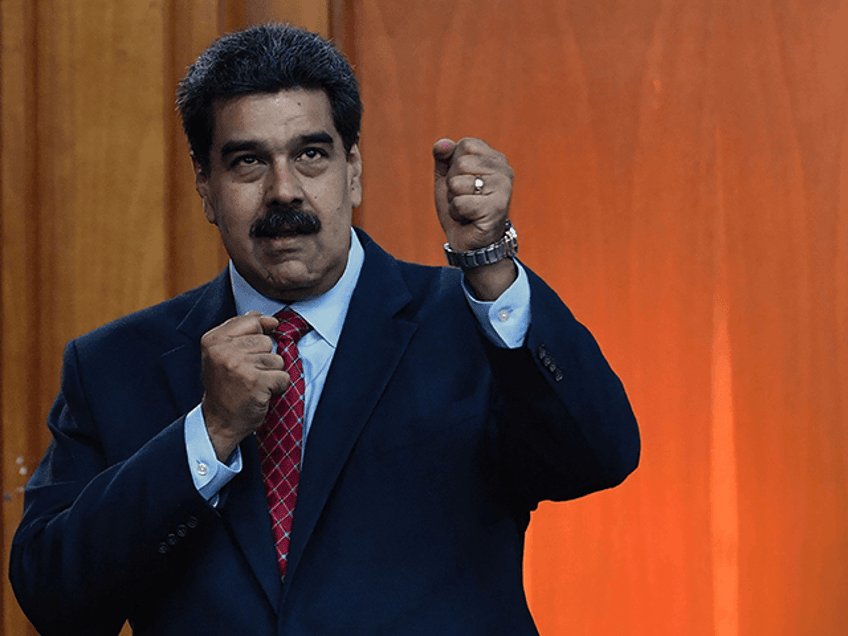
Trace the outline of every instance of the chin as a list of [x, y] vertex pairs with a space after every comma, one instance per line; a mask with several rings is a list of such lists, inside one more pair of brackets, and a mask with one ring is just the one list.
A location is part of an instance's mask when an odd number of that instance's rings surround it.
[[270, 297], [285, 301], [301, 300], [316, 295], [314, 289], [316, 286], [316, 281], [308, 279], [285, 277], [273, 277], [263, 282], [266, 286], [266, 290], [264, 294]]

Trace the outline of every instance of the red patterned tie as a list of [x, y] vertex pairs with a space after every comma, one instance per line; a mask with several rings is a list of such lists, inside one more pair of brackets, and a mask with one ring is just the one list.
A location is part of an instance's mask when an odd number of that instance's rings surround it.
[[288, 310], [283, 310], [274, 315], [280, 322], [274, 333], [277, 343], [277, 351], [284, 359], [284, 369], [290, 376], [290, 384], [283, 395], [273, 395], [264, 425], [257, 432], [262, 472], [278, 557], [281, 576], [285, 576], [289, 544], [299, 479], [302, 451], [305, 383], [297, 343], [300, 338], [311, 329], [310, 325], [297, 314]]

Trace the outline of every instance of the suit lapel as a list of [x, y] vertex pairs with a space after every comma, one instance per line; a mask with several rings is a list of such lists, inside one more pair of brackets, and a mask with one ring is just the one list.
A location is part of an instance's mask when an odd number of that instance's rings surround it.
[[300, 480], [282, 601], [296, 572], [302, 554], [343, 466], [362, 430], [395, 370], [417, 326], [411, 322], [395, 317], [411, 298], [396, 261], [360, 232], [366, 255], [361, 274], [352, 298], [336, 352], [309, 433]]
[[[242, 470], [221, 493], [218, 509], [234, 543], [239, 547], [268, 597], [270, 603], [275, 608], [280, 597], [281, 581], [270, 527], [255, 438], [251, 436], [241, 443], [243, 465]], [[228, 272], [224, 269], [204, 290], [178, 326], [178, 332], [184, 341], [163, 355], [161, 360], [177, 413], [187, 413], [198, 404], [203, 394], [200, 342], [201, 336], [209, 330], [235, 315], [235, 307]]]
[[235, 306], [226, 268], [221, 274], [204, 287], [199, 297], [176, 328], [181, 341], [178, 345], [161, 356], [160, 361], [167, 379], [176, 412], [180, 414], [186, 413], [198, 404], [203, 394], [203, 389], [200, 350], [200, 338], [205, 332], [235, 315]]
[[266, 594], [272, 606], [276, 609], [279, 601], [282, 585], [265, 493], [265, 487], [262, 478], [256, 436], [250, 435], [241, 444], [243, 465], [241, 473], [234, 478], [222, 493], [222, 501], [219, 507], [222, 516], [235, 542], [239, 546]]

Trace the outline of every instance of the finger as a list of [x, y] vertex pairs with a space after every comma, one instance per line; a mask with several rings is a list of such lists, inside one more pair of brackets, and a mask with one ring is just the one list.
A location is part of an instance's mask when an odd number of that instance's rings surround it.
[[447, 138], [443, 138], [435, 143], [432, 150], [435, 164], [435, 174], [437, 178], [443, 178], [447, 173], [450, 167], [451, 162], [451, 158], [457, 145], [455, 142]]
[[495, 174], [507, 174], [510, 170], [505, 157], [499, 153], [490, 150], [487, 154], [458, 153], [454, 153], [448, 173], [448, 177], [452, 176], [474, 174], [482, 175]]
[[471, 137], [466, 137], [461, 139], [456, 143], [452, 153], [453, 161], [462, 157], [469, 156], [477, 156], [481, 157], [490, 156], [495, 156], [501, 154], [494, 150], [483, 140]]
[[504, 179], [501, 175], [489, 174], [460, 174], [447, 178], [448, 192], [449, 201], [458, 196], [487, 196], [500, 190], [504, 183]]
[[260, 334], [265, 333], [270, 333], [278, 324], [277, 319], [272, 316], [265, 316], [256, 311], [251, 311], [246, 314], [234, 317], [229, 319], [211, 331], [215, 332], [223, 336], [232, 337], [254, 333]]
[[286, 391], [290, 384], [290, 375], [286, 372], [281, 370], [265, 371], [266, 378], [265, 376], [266, 385], [272, 395], [281, 395]]
[[260, 354], [253, 356], [252, 360], [256, 367], [265, 370], [283, 370], [285, 363], [282, 357], [275, 353], [264, 353]]
[[483, 195], [477, 194], [463, 194], [455, 196], [451, 199], [448, 209], [449, 215], [456, 221], [464, 224], [489, 219], [493, 225], [506, 220], [506, 215], [509, 208], [509, 195], [501, 190], [494, 190]]
[[455, 221], [463, 225], [479, 222], [487, 217], [492, 216], [489, 209], [489, 206], [481, 196], [477, 195], [461, 195], [453, 199], [449, 208], [449, 215]]
[[276, 343], [272, 337], [264, 334], [245, 334], [247, 335], [237, 336], [230, 339], [231, 344], [246, 353], [273, 353], [276, 348]]
[[[273, 316], [259, 314], [259, 321], [264, 333], [270, 334], [276, 329], [279, 324], [279, 320]], [[251, 312], [254, 313], [259, 313], [257, 312]]]

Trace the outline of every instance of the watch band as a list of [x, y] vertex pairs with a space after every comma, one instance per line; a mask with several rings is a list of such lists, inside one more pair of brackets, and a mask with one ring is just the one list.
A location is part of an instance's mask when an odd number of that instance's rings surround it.
[[504, 236], [500, 240], [486, 247], [467, 251], [454, 251], [447, 242], [444, 246], [445, 254], [449, 265], [467, 269], [475, 268], [481, 266], [491, 264], [515, 255], [518, 251], [517, 234], [515, 229], [509, 220], [506, 220]]

